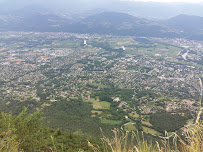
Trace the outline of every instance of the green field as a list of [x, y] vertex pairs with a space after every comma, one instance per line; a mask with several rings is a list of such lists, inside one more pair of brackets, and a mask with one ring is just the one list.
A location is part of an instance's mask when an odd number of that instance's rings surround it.
[[25, 88], [27, 86], [25, 85], [18, 85], [18, 88], [21, 89]]
[[62, 41], [56, 41], [52, 43], [52, 46], [55, 48], [80, 48], [80, 46], [81, 48], [80, 43], [82, 43], [82, 41], [70, 40], [66, 40]]
[[153, 126], [152, 125], [150, 122], [146, 121], [142, 121], [142, 124], [149, 126]]
[[130, 123], [126, 125], [125, 126], [125, 130], [128, 131], [136, 131], [137, 130], [135, 126], [135, 124]]
[[90, 101], [86, 101], [84, 102], [89, 102], [93, 104], [93, 108], [96, 109], [109, 109], [111, 104], [109, 102], [96, 100], [93, 98], [91, 98]]
[[173, 133], [174, 132], [167, 132], [167, 136], [171, 136]]
[[194, 119], [190, 119], [186, 121], [187, 124], [191, 122], [194, 122]]
[[101, 114], [103, 112], [101, 111], [92, 110], [91, 113], [94, 114], [96, 113]]
[[176, 58], [178, 54], [181, 50], [179, 47], [176, 47], [169, 44], [167, 44], [164, 42], [159, 41], [155, 40], [154, 41], [149, 39], [144, 38], [140, 38], [134, 39], [130, 37], [125, 37], [127, 38], [109, 38], [111, 39], [106, 38], [105, 40], [101, 41], [98, 42], [103, 43], [107, 42], [112, 48], [121, 48], [123, 45], [126, 48], [125, 53], [129, 54], [138, 55], [143, 55], [155, 58], [163, 58], [167, 57]]
[[73, 100], [78, 100], [78, 97], [68, 97]]
[[131, 54], [140, 55], [138, 54], [142, 55], [145, 55], [151, 57], [161, 58], [168, 57], [173, 57], [171, 58], [177, 57], [178, 53], [182, 50], [180, 48], [173, 46], [168, 45], [168, 44], [155, 43], [153, 44], [138, 44], [137, 46], [137, 44], [133, 46], [133, 45], [128, 47], [128, 49], [126, 49], [126, 53]]
[[139, 115], [136, 113], [130, 113], [129, 116], [135, 118], [139, 118]]
[[101, 122], [105, 124], [116, 125], [121, 124], [121, 121], [113, 120], [111, 120], [103, 118], [102, 120], [101, 118]]
[[153, 129], [143, 126], [143, 131], [146, 133], [157, 135], [163, 135], [163, 134]]

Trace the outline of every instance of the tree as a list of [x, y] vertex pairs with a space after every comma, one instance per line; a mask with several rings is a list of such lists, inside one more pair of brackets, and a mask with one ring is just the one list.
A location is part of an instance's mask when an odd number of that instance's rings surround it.
[[30, 152], [37, 151], [41, 148], [42, 144], [40, 140], [40, 136], [42, 133], [42, 117], [42, 113], [38, 111], [35, 112], [31, 114], [27, 114], [27, 108], [24, 108], [22, 112], [14, 119], [14, 125], [16, 129], [15, 133], [18, 139], [22, 142], [21, 146], [26, 152]]
[[[28, 114], [27, 112], [27, 108], [24, 108], [22, 112], [17, 116], [12, 116], [11, 114], [7, 114], [2, 112], [0, 116], [0, 132], [1, 132], [5, 135], [7, 134], [11, 136], [12, 138], [17, 140], [20, 144], [19, 143], [19, 148], [22, 149], [27, 152], [31, 152], [40, 151], [43, 142], [40, 140], [44, 139], [41, 137], [42, 133], [42, 115], [40, 111], [37, 111], [31, 114]], [[3, 133], [4, 131], [8, 129], [9, 127], [9, 131], [7, 133]]]
[[10, 129], [6, 132], [1, 132], [0, 135], [0, 151], [3, 152], [10, 152], [8, 151], [17, 152], [22, 152], [24, 151], [20, 148], [20, 144], [22, 143], [18, 142], [16, 135], [11, 134], [13, 133], [12, 129]]

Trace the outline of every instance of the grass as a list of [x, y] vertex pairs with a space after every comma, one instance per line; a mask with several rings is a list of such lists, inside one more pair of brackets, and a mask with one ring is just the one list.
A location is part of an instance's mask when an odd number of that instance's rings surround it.
[[101, 118], [101, 122], [105, 124], [116, 125], [121, 124], [122, 121], [112, 120], [107, 119], [103, 118], [102, 120]]
[[146, 121], [142, 121], [142, 124], [146, 125], [151, 127], [152, 125], [150, 122]]
[[[114, 138], [112, 139], [107, 138], [103, 135], [102, 141], [104, 146], [104, 151], [102, 152], [158, 152], [158, 148], [154, 145], [148, 142], [138, 135], [138, 132], [132, 132], [126, 131], [128, 132], [122, 132], [116, 129], [114, 129]], [[94, 152], [100, 152], [100, 151], [97, 147], [93, 146], [89, 141], [88, 144], [92, 148]]]
[[[126, 53], [131, 54], [137, 55], [140, 54], [148, 56], [154, 58], [173, 57], [171, 58], [173, 58], [177, 57], [178, 53], [182, 50], [180, 48], [173, 46], [168, 45], [166, 44], [156, 43], [155, 46], [150, 44], [139, 44], [133, 47], [130, 47]], [[158, 54], [160, 54], [160, 56], [155, 56]]]
[[[107, 138], [103, 135], [102, 141], [104, 146], [104, 151], [102, 152], [202, 152], [203, 150], [203, 124], [198, 124], [192, 129], [188, 129], [188, 131], [184, 133], [185, 137], [186, 137], [184, 140], [180, 138], [176, 133], [172, 141], [167, 139], [163, 139], [161, 144], [157, 142], [155, 143], [157, 144], [151, 144], [153, 143], [147, 141], [144, 137], [139, 135], [138, 132], [130, 132], [128, 131], [124, 132], [117, 130], [119, 129], [114, 129], [114, 135], [113, 139]], [[88, 141], [88, 145], [92, 148], [94, 152], [100, 152], [99, 148], [94, 146], [89, 142]]]
[[[201, 124], [197, 123], [199, 124], [197, 124], [192, 127], [188, 128], [186, 132], [184, 132], [185, 139], [184, 140], [182, 139], [176, 134], [174, 138], [174, 142], [175, 152], [202, 152], [203, 150], [203, 123]], [[168, 147], [168, 151], [172, 151], [170, 147]], [[178, 145], [177, 146], [177, 142], [178, 140], [180, 144]]]
[[125, 130], [128, 131], [136, 131], [137, 129], [134, 124], [130, 123], [126, 125], [125, 126]]
[[167, 132], [167, 135], [170, 136], [174, 133], [172, 132]]
[[136, 113], [130, 113], [129, 116], [135, 118], [139, 118], [139, 115]]
[[68, 97], [73, 100], [78, 100], [78, 97]]
[[125, 41], [127, 42], [117, 42], [117, 45], [120, 46], [126, 45], [130, 44], [130, 41]]
[[43, 102], [42, 107], [50, 107], [52, 105], [49, 103], [44, 103]]
[[6, 48], [0, 48], [0, 51], [2, 51], [6, 50]]
[[111, 104], [109, 102], [96, 100], [93, 98], [91, 98], [90, 101], [86, 101], [84, 102], [89, 102], [93, 104], [93, 108], [97, 110], [98, 109], [109, 109]]
[[18, 85], [19, 90], [20, 89], [22, 89], [26, 88], [26, 85]]
[[97, 113], [100, 115], [102, 112], [103, 111], [98, 111], [93, 110], [90, 112], [94, 114]]
[[153, 129], [143, 126], [143, 130], [146, 134], [147, 133], [154, 135], [163, 135], [163, 134]]
[[9, 101], [5, 104], [8, 105], [12, 102]]
[[[201, 124], [197, 123], [194, 128], [190, 129], [189, 129], [184, 133], [185, 137], [184, 141], [183, 139], [182, 139], [176, 134], [172, 141], [165, 139], [162, 140], [162, 144], [156, 142], [156, 144], [148, 141], [141, 135], [137, 132], [128, 132], [130, 131], [123, 132], [115, 128], [113, 131], [114, 135], [113, 138], [108, 138], [104, 136], [103, 131], [102, 133], [103, 137], [101, 139], [103, 143], [103, 151], [99, 151], [101, 147], [96, 147], [88, 141], [88, 146], [91, 147], [94, 152], [202, 152], [203, 148], [203, 141], [202, 143], [203, 135], [203, 123]], [[0, 150], [3, 151], [7, 152], [9, 151], [14, 152], [18, 152], [22, 150], [19, 147], [20, 144], [17, 140], [16, 136], [13, 136], [11, 130], [7, 131], [9, 132], [4, 132], [0, 134], [1, 138], [0, 139]], [[55, 143], [52, 136], [51, 136], [53, 143], [54, 149], [50, 148], [52, 152], [58, 152], [57, 147], [56, 149]]]
[[96, 87], [107, 88], [109, 87], [107, 86], [102, 84], [96, 83], [88, 83], [91, 85]]
[[194, 122], [194, 119], [190, 119], [186, 121], [187, 124], [191, 122]]
[[58, 48], [80, 48], [80, 41], [69, 40], [65, 40], [63, 41], [56, 41], [51, 44], [53, 46], [51, 47]]

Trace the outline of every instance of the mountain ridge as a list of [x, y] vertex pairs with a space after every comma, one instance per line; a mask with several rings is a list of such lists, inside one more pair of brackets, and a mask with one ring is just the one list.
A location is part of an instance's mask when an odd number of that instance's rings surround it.
[[26, 8], [27, 13], [23, 13], [23, 11], [16, 13], [4, 15], [0, 14], [0, 31], [22, 31], [45, 32], [73, 32], [73, 33], [108, 34], [126, 36], [126, 35], [133, 36], [157, 37], [180, 38], [186, 38], [190, 39], [203, 40], [203, 17], [198, 16], [180, 15], [174, 17], [167, 20], [159, 21], [155, 21], [137, 17], [130, 15], [126, 13], [116, 12], [102, 12], [95, 14], [89, 16], [75, 20], [69, 16], [64, 16], [44, 11], [40, 11], [34, 10], [29, 12]]
[[180, 14], [180, 15], [174, 17], [164, 21], [164, 24], [169, 27], [171, 28], [180, 30], [184, 35], [186, 38], [190, 39], [199, 40], [203, 40], [203, 17], [191, 15]]

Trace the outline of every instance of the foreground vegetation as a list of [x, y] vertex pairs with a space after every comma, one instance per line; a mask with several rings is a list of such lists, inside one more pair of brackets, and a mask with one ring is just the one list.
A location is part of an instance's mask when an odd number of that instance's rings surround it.
[[[19, 115], [15, 116], [0, 111], [0, 152], [17, 152], [21, 151], [28, 152], [35, 152], [42, 151], [46, 152], [59, 151], [67, 151], [71, 152], [84, 151], [90, 152], [93, 150], [88, 146], [86, 137], [79, 135], [73, 134], [69, 132], [58, 129], [53, 129], [46, 127], [42, 125], [42, 113], [39, 111], [29, 114], [27, 112], [27, 108], [24, 109]], [[96, 145], [100, 145], [102, 147], [99, 142], [93, 139], [88, 139]]]
[[[104, 146], [104, 152], [156, 152], [202, 152], [203, 150], [203, 123], [201, 124], [196, 124], [193, 128], [189, 128], [185, 133], [184, 131], [184, 135], [182, 138], [176, 134], [175, 135], [172, 142], [168, 139], [163, 139], [161, 144], [157, 142], [155, 144], [151, 142], [148, 142], [142, 135], [141, 138], [138, 132], [126, 132], [124, 133], [115, 129], [114, 131], [114, 135], [115, 135], [113, 139], [111, 139], [104, 137], [102, 139]], [[100, 150], [95, 147], [90, 143], [89, 142], [89, 146], [93, 148], [94, 152], [99, 152]]]
[[49, 152], [65, 152], [84, 151], [89, 152], [93, 151], [98, 152], [102, 151], [105, 152], [166, 152], [202, 152], [203, 148], [203, 123], [199, 123], [199, 119], [195, 126], [184, 131], [181, 137], [176, 134], [173, 138], [173, 141], [167, 139], [163, 139], [162, 142], [152, 141], [148, 140], [141, 132], [122, 132], [117, 129], [114, 129], [114, 138], [108, 138], [103, 135], [102, 142], [92, 139], [87, 140], [84, 136], [78, 134], [74, 134], [58, 129], [51, 129], [42, 125], [42, 113], [39, 111], [29, 114], [27, 112], [27, 108], [25, 108], [19, 115], [15, 116], [0, 111], [0, 151], [5, 152], [36, 152], [40, 151]]

